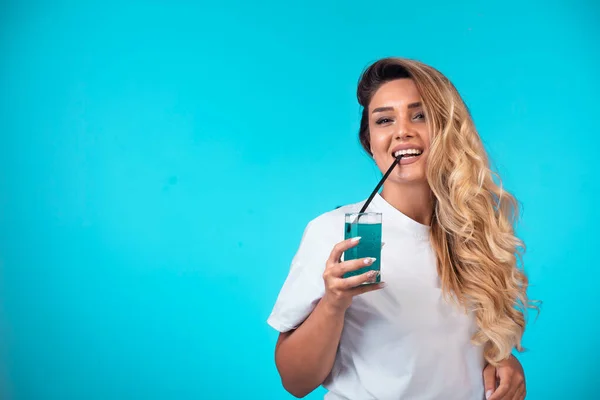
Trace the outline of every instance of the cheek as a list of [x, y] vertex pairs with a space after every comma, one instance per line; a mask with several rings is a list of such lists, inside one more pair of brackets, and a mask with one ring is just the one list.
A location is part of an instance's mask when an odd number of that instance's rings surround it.
[[423, 139], [424, 144], [426, 148], [429, 148], [432, 140], [431, 136], [427, 128], [424, 128], [424, 129], [420, 131], [421, 138]]
[[379, 169], [386, 168], [385, 166], [389, 160], [387, 154], [388, 146], [380, 142], [379, 143], [373, 144], [371, 149], [373, 154], [373, 159], [379, 168]]
[[371, 136], [371, 150], [374, 155], [377, 155], [377, 153], [383, 153], [387, 152], [388, 144], [385, 135], [383, 135], [376, 133], [372, 133]]

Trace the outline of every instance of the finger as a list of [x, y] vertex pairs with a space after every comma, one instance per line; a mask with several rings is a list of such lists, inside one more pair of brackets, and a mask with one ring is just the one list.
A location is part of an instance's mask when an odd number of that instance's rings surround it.
[[526, 388], [524, 383], [521, 383], [518, 387], [515, 394], [513, 398], [513, 400], [524, 400], [526, 395]]
[[512, 400], [515, 396], [522, 382], [517, 375], [512, 374], [508, 376], [503, 376], [503, 374], [500, 374], [500, 382], [507, 382], [509, 387], [507, 392], [504, 398]]
[[483, 376], [484, 384], [486, 399], [489, 398], [496, 388], [497, 384], [496, 372], [496, 368], [492, 364], [488, 364], [483, 371]]
[[379, 290], [384, 288], [385, 287], [385, 283], [381, 283], [369, 285], [362, 285], [358, 287], [352, 289], [348, 292], [354, 297], [368, 292]]
[[498, 387], [489, 398], [488, 400], [505, 400], [506, 398], [505, 396], [508, 394], [510, 387], [507, 380], [503, 381], [502, 380], [500, 384]]
[[511, 399], [515, 398], [517, 391], [520, 385], [514, 381], [509, 384], [509, 389], [507, 393], [504, 397], [504, 398], [508, 400], [508, 399], [513, 400]]
[[348, 239], [338, 243], [335, 245], [330, 255], [328, 262], [331, 264], [339, 263], [341, 259], [342, 254], [347, 250], [357, 245], [361, 238], [359, 236], [354, 238]]
[[343, 279], [341, 284], [344, 289], [351, 289], [361, 285], [365, 283], [374, 283], [380, 271], [372, 270], [365, 273], [359, 275], [346, 278]]
[[341, 277], [348, 272], [355, 271], [361, 268], [364, 268], [373, 264], [376, 259], [371, 257], [362, 258], [353, 260], [350, 260], [339, 263], [335, 269], [335, 276]]

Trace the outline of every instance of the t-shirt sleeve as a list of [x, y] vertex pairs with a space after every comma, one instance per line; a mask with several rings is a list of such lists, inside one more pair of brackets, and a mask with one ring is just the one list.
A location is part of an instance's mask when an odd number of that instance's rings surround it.
[[306, 227], [299, 247], [292, 261], [289, 273], [281, 289], [273, 309], [268, 319], [267, 323], [279, 332], [285, 332], [295, 329], [308, 317], [324, 294], [324, 284], [322, 276], [330, 253], [332, 249], [328, 249], [326, 244], [321, 235], [313, 220]]

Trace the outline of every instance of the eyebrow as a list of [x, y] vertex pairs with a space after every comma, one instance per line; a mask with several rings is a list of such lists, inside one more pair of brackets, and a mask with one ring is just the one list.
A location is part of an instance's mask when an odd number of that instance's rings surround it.
[[[373, 114], [376, 113], [383, 112], [392, 111], [395, 109], [392, 107], [377, 107], [379, 108], [375, 108], [372, 112]], [[422, 103], [420, 102], [413, 102], [415, 103], [411, 103], [406, 107], [409, 109], [417, 108], [422, 106]]]

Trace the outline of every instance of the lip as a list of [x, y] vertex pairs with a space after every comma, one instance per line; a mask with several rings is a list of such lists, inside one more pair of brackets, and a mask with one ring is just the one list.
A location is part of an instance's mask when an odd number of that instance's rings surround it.
[[416, 162], [420, 160], [421, 155], [417, 156], [413, 156], [409, 158], [402, 157], [400, 160], [399, 165], [408, 165]]
[[406, 165], [411, 164], [418, 161], [422, 155], [423, 155], [424, 151], [423, 147], [415, 144], [401, 144], [403, 145], [399, 145], [395, 146], [391, 152], [392, 157], [396, 158], [395, 157], [394, 155], [397, 151], [409, 149], [416, 149], [421, 151], [421, 155], [417, 156], [413, 156], [409, 158], [402, 157], [399, 164], [402, 165]]
[[394, 156], [394, 155], [397, 151], [411, 149], [416, 149], [422, 151], [420, 152], [424, 152], [424, 148], [421, 146], [414, 144], [401, 144], [403, 145], [398, 145], [393, 148], [391, 152], [391, 155]]

